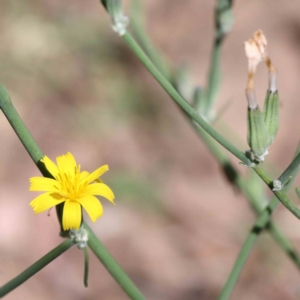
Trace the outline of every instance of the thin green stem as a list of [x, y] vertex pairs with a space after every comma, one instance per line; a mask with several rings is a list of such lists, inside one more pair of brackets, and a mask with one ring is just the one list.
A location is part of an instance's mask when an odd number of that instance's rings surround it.
[[36, 262], [20, 274], [0, 288], [0, 298], [3, 297], [10, 292], [15, 289], [46, 266], [47, 265], [73, 246], [74, 245], [72, 241], [73, 240], [67, 239]]
[[[298, 207], [289, 199], [284, 190], [279, 190], [281, 191], [273, 191], [273, 192], [280, 202], [295, 216], [299, 219], [300, 219], [300, 211]], [[263, 180], [269, 187], [272, 191], [273, 186], [273, 182], [270, 178], [266, 173], [264, 169], [259, 165], [252, 169], [254, 169], [254, 170]]]
[[229, 299], [230, 296], [235, 285], [246, 262], [249, 255], [252, 250], [255, 243], [260, 233], [265, 229], [269, 222], [270, 217], [273, 212], [276, 208], [280, 202], [275, 198], [274, 198], [267, 207], [258, 217], [251, 231], [242, 247], [237, 259], [231, 272], [224, 286], [218, 299], [223, 300]]
[[[248, 186], [247, 182], [245, 182], [226, 156], [221, 150], [215, 141], [201, 128], [198, 125], [196, 128], [200, 136], [210, 150], [210, 151], [219, 162], [221, 165], [227, 179], [233, 184], [237, 185], [243, 192], [246, 196], [253, 209], [258, 213], [263, 210], [262, 203], [257, 200], [253, 195], [252, 191]], [[272, 236], [280, 246], [300, 270], [300, 257], [289, 241], [279, 230], [275, 225], [272, 220], [266, 220], [267, 212], [269, 212], [269, 219], [272, 212], [276, 207], [279, 202], [276, 198], [274, 199], [263, 214], [258, 219], [255, 225], [262, 225], [262, 229], [266, 227]], [[228, 299], [234, 287], [252, 249], [259, 235], [262, 230], [252, 230], [246, 240], [230, 275], [224, 287], [220, 296], [220, 299]], [[298, 170], [294, 168], [292, 175], [294, 177]]]
[[15, 109], [12, 103], [9, 95], [5, 89], [0, 84], [0, 107], [6, 117], [27, 151], [35, 163], [37, 165], [42, 158], [43, 154], [30, 133], [22, 120]]
[[87, 287], [88, 287], [88, 282], [89, 266], [89, 254], [88, 249], [86, 246], [84, 249], [84, 286]]
[[[273, 212], [276, 208], [279, 203], [278, 199], [274, 198], [269, 205], [262, 211], [257, 220], [253, 228], [243, 246], [232, 270], [230, 275], [227, 280], [226, 284], [224, 286], [219, 299], [223, 300], [228, 299], [233, 289], [244, 266], [258, 236], [264, 228], [268, 228], [271, 233], [273, 237], [281, 247], [288, 255], [296, 265], [300, 269], [300, 259], [298, 254], [293, 248], [291, 244], [285, 237], [278, 229], [270, 219]], [[288, 168], [290, 171], [290, 176], [294, 179], [299, 170], [299, 167], [290, 167], [295, 160], [294, 159]], [[291, 185], [292, 184], [288, 184], [282, 190], [286, 192]], [[300, 147], [298, 146], [296, 154], [296, 159], [299, 155]]]
[[298, 153], [294, 159], [284, 172], [282, 174], [279, 178], [283, 186], [284, 186], [289, 183], [289, 181], [293, 178], [293, 174], [295, 177], [295, 173], [299, 170], [300, 164], [300, 153]]
[[222, 44], [226, 35], [228, 34], [231, 28], [233, 22], [232, 9], [232, 0], [217, 0], [215, 10], [215, 36], [211, 59], [208, 81], [208, 84], [206, 92], [206, 109], [204, 113], [208, 117], [215, 103], [219, 90], [221, 78], [220, 61]]
[[89, 237], [88, 244], [90, 248], [102, 263], [110, 274], [114, 278], [124, 291], [131, 299], [138, 300], [144, 300], [145, 298], [115, 260], [101, 242], [97, 238], [86, 223], [84, 225]]
[[225, 138], [221, 135], [206, 122], [197, 112], [176, 90], [170, 83], [160, 72], [155, 66], [145, 53], [128, 32], [123, 36], [123, 37], [127, 44], [130, 48], [140, 60], [147, 69], [164, 89], [170, 96], [180, 107], [185, 113], [197, 123], [210, 135], [217, 141], [225, 148], [234, 155], [247, 165], [251, 164], [251, 163], [247, 156], [233, 145]]
[[216, 38], [214, 44], [214, 48], [213, 46], [211, 61], [209, 74], [208, 81], [208, 85], [206, 93], [206, 108], [204, 114], [205, 115], [209, 115], [211, 110], [212, 109], [217, 97], [219, 91], [221, 78], [220, 65], [221, 47], [223, 38], [219, 39], [220, 38]]
[[[258, 214], [264, 210], [263, 203], [257, 199], [252, 190], [247, 183], [242, 177], [236, 168], [232, 164], [224, 152], [220, 148], [216, 141], [211, 138], [201, 127], [197, 126], [196, 129], [199, 135], [209, 149], [213, 156], [214, 156], [221, 166], [225, 176], [230, 183], [237, 186], [243, 192], [247, 199], [253, 210]], [[272, 236], [289, 257], [293, 260], [297, 267], [300, 269], [300, 258], [298, 254], [289, 241], [280, 231], [273, 222], [271, 219], [267, 228]], [[294, 170], [292, 174], [294, 178], [298, 170]]]
[[142, 6], [143, 4], [141, 0], [132, 0], [131, 19], [131, 26], [134, 34], [143, 47], [145, 51], [154, 64], [164, 76], [166, 78], [169, 80], [171, 79], [171, 75], [165, 61], [160, 56], [155, 49], [151, 41], [145, 31], [144, 16], [144, 9]]
[[[44, 156], [44, 155], [29, 131], [13, 105], [9, 95], [5, 89], [0, 84], [0, 107], [6, 117], [30, 156], [44, 177], [53, 178], [52, 174], [47, 170], [44, 164], [41, 160]], [[62, 209], [64, 204], [63, 203], [56, 206], [56, 210], [59, 222], [61, 226], [61, 237], [67, 237], [68, 235], [63, 229], [61, 224], [62, 216]]]
[[275, 225], [271, 220], [267, 226], [267, 228], [271, 233], [273, 237], [285, 252], [295, 264], [298, 268], [299, 270], [300, 268], [300, 259], [299, 255], [290, 242], [279, 230]]

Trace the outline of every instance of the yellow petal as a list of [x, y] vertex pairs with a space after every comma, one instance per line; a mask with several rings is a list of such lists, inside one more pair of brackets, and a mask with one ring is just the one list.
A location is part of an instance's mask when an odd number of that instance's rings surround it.
[[76, 161], [73, 155], [69, 152], [67, 154], [60, 156], [57, 157], [57, 164], [60, 172], [63, 173], [70, 175], [74, 175], [75, 173], [76, 165]]
[[37, 177], [34, 177], [30, 178], [30, 186], [29, 190], [32, 191], [42, 191], [57, 192], [60, 188], [60, 183], [55, 180], [51, 178]]
[[76, 165], [76, 161], [72, 153], [69, 152], [65, 155], [66, 163], [70, 169], [70, 170], [74, 171], [72, 170], [76, 169], [77, 163]]
[[94, 183], [89, 185], [88, 185], [86, 189], [86, 193], [89, 194], [96, 195], [104, 197], [113, 203], [114, 203], [114, 194], [112, 191], [106, 184], [102, 183]]
[[90, 195], [87, 195], [77, 200], [83, 207], [87, 212], [93, 222], [95, 222], [103, 213], [103, 208], [99, 200], [95, 197]]
[[63, 212], [63, 226], [64, 230], [74, 229], [78, 230], [79, 229], [81, 224], [82, 214], [81, 206], [78, 202], [72, 201], [66, 201], [64, 205]]
[[89, 174], [90, 173], [86, 171], [82, 171], [80, 174], [80, 181], [86, 178]]
[[57, 177], [59, 171], [57, 167], [53, 161], [46, 156], [44, 156], [44, 159], [43, 157], [42, 161], [45, 165], [48, 171], [52, 174], [54, 178], [58, 178]]
[[48, 193], [44, 193], [38, 196], [32, 200], [29, 204], [32, 208], [34, 208], [42, 203], [43, 203], [43, 201], [51, 194], [49, 191]]
[[62, 197], [56, 194], [49, 192], [51, 193], [45, 193], [40, 195], [30, 202], [30, 205], [33, 209], [36, 214], [44, 211], [61, 203], [65, 201], [66, 200]]
[[86, 179], [87, 182], [90, 183], [92, 182], [102, 175], [107, 171], [109, 170], [108, 165], [105, 165], [101, 167], [96, 170], [90, 174], [89, 175]]

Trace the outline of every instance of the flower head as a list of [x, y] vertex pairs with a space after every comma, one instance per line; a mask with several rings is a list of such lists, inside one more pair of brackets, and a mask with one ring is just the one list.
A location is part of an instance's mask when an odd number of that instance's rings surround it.
[[73, 155], [69, 153], [56, 157], [57, 165], [46, 156], [41, 160], [54, 178], [34, 177], [30, 178], [30, 191], [40, 191], [44, 192], [29, 203], [36, 214], [44, 211], [61, 203], [64, 203], [62, 222], [64, 230], [74, 229], [79, 230], [82, 219], [82, 206], [86, 211], [94, 223], [103, 213], [103, 208], [100, 202], [95, 195], [104, 197], [114, 204], [114, 195], [111, 189], [98, 178], [108, 170], [107, 164], [90, 173], [84, 171], [80, 172], [80, 165], [77, 164]]

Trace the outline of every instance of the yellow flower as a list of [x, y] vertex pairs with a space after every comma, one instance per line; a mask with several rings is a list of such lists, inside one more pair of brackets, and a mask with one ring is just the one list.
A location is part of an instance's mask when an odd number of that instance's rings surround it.
[[54, 178], [34, 177], [30, 178], [30, 191], [41, 191], [45, 192], [30, 202], [30, 205], [36, 214], [44, 211], [59, 204], [64, 202], [62, 222], [64, 230], [75, 229], [79, 229], [82, 218], [82, 206], [86, 211], [94, 223], [103, 213], [103, 208], [100, 202], [94, 195], [101, 196], [114, 203], [114, 195], [111, 189], [98, 178], [108, 170], [108, 166], [104, 165], [91, 173], [84, 171], [80, 172], [80, 165], [77, 165], [74, 156], [68, 152], [67, 154], [56, 157], [57, 167], [46, 155], [42, 160], [48, 170]]

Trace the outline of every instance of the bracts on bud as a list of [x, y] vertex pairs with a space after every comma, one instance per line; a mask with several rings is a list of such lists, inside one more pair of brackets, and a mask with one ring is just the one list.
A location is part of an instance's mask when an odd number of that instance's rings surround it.
[[247, 137], [248, 143], [255, 160], [259, 161], [263, 161], [266, 154], [268, 154], [268, 142], [269, 140], [268, 135], [264, 121], [263, 116], [256, 102], [255, 95], [253, 90], [246, 90], [246, 94], [248, 101], [248, 112], [247, 116], [248, 126], [248, 133]]
[[264, 104], [264, 111], [263, 109], [264, 120], [267, 130], [269, 137], [269, 146], [272, 144], [275, 138], [279, 128], [279, 95], [278, 95], [276, 79], [277, 79], [277, 74], [275, 70], [270, 70], [269, 77], [269, 88], [267, 92]]

